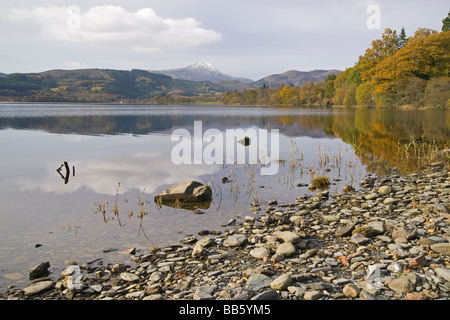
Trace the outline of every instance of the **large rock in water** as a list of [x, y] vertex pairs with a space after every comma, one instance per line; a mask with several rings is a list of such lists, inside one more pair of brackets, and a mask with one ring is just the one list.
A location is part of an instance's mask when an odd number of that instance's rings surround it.
[[212, 191], [210, 187], [202, 184], [196, 181], [186, 181], [173, 186], [159, 194], [155, 197], [155, 202], [169, 203], [180, 202], [203, 202], [210, 201], [212, 196]]
[[32, 280], [43, 277], [47, 277], [49, 274], [48, 268], [50, 267], [50, 263], [48, 262], [43, 262], [30, 269], [29, 274], [29, 279]]

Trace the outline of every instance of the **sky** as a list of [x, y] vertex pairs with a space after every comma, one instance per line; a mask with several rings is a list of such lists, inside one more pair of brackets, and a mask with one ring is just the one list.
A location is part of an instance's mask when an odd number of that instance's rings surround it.
[[318, 69], [334, 69], [343, 70], [354, 65], [374, 39], [379, 39], [386, 28], [399, 31], [403, 26], [410, 37], [419, 28], [428, 28], [441, 31], [442, 21], [450, 10], [448, 0], [419, 1], [415, 0], [331, 0], [313, 1], [295, 0], [127, 0], [85, 0], [81, 1], [65, 0], [1, 0], [0, 5], [0, 72], [6, 73], [23, 72], [39, 72], [55, 69], [104, 68], [124, 70], [138, 69], [153, 70], [180, 68], [199, 62], [209, 62], [223, 73], [233, 76], [258, 80], [270, 74], [278, 74], [290, 70], [308, 71]]

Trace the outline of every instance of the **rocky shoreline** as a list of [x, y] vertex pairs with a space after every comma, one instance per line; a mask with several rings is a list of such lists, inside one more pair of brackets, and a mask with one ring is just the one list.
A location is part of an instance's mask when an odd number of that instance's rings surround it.
[[161, 248], [154, 247], [144, 250], [129, 249], [130, 265], [122, 263], [103, 265], [102, 259], [79, 265], [74, 261], [67, 261], [67, 268], [58, 275], [49, 276], [49, 262], [43, 262], [30, 271], [31, 285], [24, 288], [8, 288], [0, 299], [15, 300], [254, 300], [450, 300], [450, 177], [448, 168], [438, 167], [421, 174], [395, 175], [379, 178], [370, 176], [361, 181], [359, 190], [348, 189], [335, 195], [321, 190], [314, 196], [302, 196], [291, 203], [280, 204], [273, 201], [264, 205], [253, 205], [241, 221], [231, 220], [225, 233], [201, 229], [198, 234], [184, 239], [182, 243]]

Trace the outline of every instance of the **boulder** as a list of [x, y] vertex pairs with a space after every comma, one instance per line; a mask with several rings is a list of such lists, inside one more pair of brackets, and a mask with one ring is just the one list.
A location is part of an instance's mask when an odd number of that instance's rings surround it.
[[299, 235], [293, 232], [289, 231], [283, 231], [281, 232], [276, 232], [275, 234], [278, 238], [282, 239], [285, 243], [290, 243], [294, 244], [300, 241], [301, 239]]
[[352, 236], [350, 241], [358, 245], [364, 244], [365, 243], [369, 241], [370, 240], [362, 235], [363, 234], [358, 233], [354, 233]]
[[193, 297], [194, 300], [211, 300], [214, 298], [213, 295], [214, 292], [217, 288], [217, 286], [213, 285], [203, 285], [196, 290]]
[[125, 281], [131, 282], [135, 282], [139, 280], [139, 276], [136, 275], [131, 273], [126, 272], [122, 272], [120, 275], [120, 278]]
[[199, 182], [195, 181], [187, 181], [175, 185], [167, 189], [159, 194], [155, 196], [155, 202], [164, 204], [177, 203], [181, 204], [184, 203], [193, 203], [210, 202], [212, 198], [212, 191], [210, 187]]
[[44, 280], [46, 281], [42, 281], [34, 283], [22, 289], [25, 295], [30, 296], [35, 295], [54, 288], [54, 282], [51, 280]]
[[31, 280], [44, 277], [47, 277], [49, 274], [48, 268], [50, 267], [50, 263], [48, 262], [43, 262], [30, 269], [29, 274], [29, 279]]
[[353, 298], [357, 298], [359, 295], [361, 291], [356, 285], [352, 284], [347, 284], [343, 289], [343, 293], [348, 297]]
[[265, 291], [252, 297], [251, 300], [281, 300], [281, 296], [279, 295], [277, 291], [273, 290], [268, 290], [266, 291]]

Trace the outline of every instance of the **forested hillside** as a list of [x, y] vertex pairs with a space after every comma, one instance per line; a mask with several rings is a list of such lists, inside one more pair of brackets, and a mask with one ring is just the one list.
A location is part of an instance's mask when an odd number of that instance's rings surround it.
[[143, 102], [152, 103], [167, 102], [171, 99], [195, 97], [201, 99], [213, 98], [221, 89], [208, 82], [198, 82], [174, 79], [164, 75], [155, 74], [142, 70], [135, 70], [127, 71], [104, 69], [84, 69], [80, 70], [53, 70], [40, 73], [18, 74], [10, 74], [0, 78], [0, 101], [29, 101], [38, 102], [42, 101], [101, 102]]
[[322, 82], [307, 81], [298, 86], [281, 86], [277, 88], [270, 88], [265, 85], [258, 89], [250, 89], [239, 92], [227, 92], [224, 96], [224, 103], [229, 104], [298, 105], [331, 105], [374, 107], [402, 107], [406, 106], [440, 108], [450, 108], [450, 44], [449, 17], [443, 20], [444, 24], [441, 32], [425, 28], [418, 29], [413, 36], [408, 37], [404, 28], [399, 32], [386, 28], [381, 38], [373, 41], [371, 45], [358, 60], [355, 65], [336, 75], [330, 75]]

